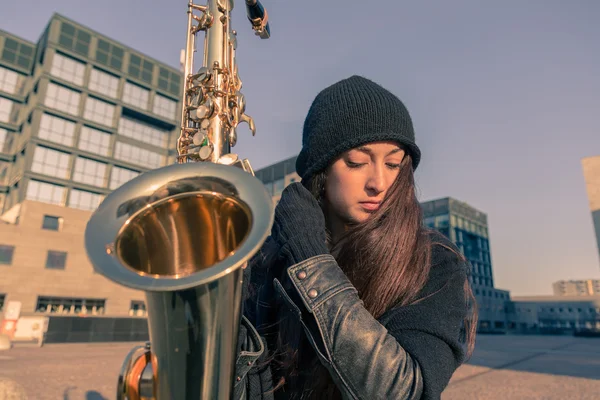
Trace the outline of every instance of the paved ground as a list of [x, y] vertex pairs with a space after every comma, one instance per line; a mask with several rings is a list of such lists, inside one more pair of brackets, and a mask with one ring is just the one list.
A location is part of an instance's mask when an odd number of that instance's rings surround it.
[[[600, 399], [600, 339], [540, 336], [492, 336], [480, 335], [474, 355], [469, 364], [463, 366], [455, 374], [448, 388], [442, 396], [442, 400], [463, 400], [467, 399], [482, 400], [527, 400], [532, 399], [555, 400], [572, 400]], [[17, 383], [25, 388], [30, 400], [114, 400], [117, 375], [124, 357], [134, 344], [128, 343], [112, 344], [64, 344], [47, 345], [41, 348], [30, 346], [19, 346], [9, 350], [0, 352], [0, 400], [9, 400], [1, 388], [7, 386], [8, 382]]]

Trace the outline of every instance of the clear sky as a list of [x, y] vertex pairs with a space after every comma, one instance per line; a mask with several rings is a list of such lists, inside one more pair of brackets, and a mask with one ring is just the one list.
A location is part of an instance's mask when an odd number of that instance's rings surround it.
[[[311, 101], [321, 88], [353, 74], [361, 74], [386, 86], [403, 100], [411, 112], [423, 158], [416, 175], [422, 201], [451, 195], [488, 214], [495, 285], [518, 295], [551, 294], [551, 282], [562, 279], [600, 278], [600, 266], [582, 173], [581, 158], [600, 154], [600, 2], [592, 0], [565, 1], [545, 0], [482, 2], [476, 0], [430, 1], [382, 0], [374, 2], [331, 0], [262, 0], [270, 15], [272, 38], [266, 41], [254, 36], [246, 19], [243, 1], [237, 0], [233, 21], [238, 32], [238, 62], [247, 102], [247, 112], [255, 118], [258, 134], [253, 139], [245, 126], [240, 131], [236, 152], [250, 159], [256, 169], [297, 154], [300, 148], [302, 123]], [[163, 62], [178, 68], [180, 51], [185, 43], [186, 1], [82, 0], [28, 1], [0, 0], [0, 28], [35, 42], [55, 11]]]

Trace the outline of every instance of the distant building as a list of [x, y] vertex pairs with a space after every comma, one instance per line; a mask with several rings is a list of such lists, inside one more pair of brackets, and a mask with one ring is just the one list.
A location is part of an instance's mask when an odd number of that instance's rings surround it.
[[600, 252], [600, 156], [586, 157], [581, 160], [589, 205], [592, 218], [598, 252]]
[[141, 173], [173, 162], [178, 133], [182, 79], [180, 71], [60, 15], [54, 14], [36, 44], [0, 30], [0, 213], [4, 222], [0, 227], [0, 309], [10, 300], [22, 301], [22, 313], [37, 312], [55, 314], [110, 314], [114, 315], [143, 314], [143, 295], [127, 290], [94, 273], [84, 252], [83, 239], [85, 224], [91, 213], [108, 193]]
[[285, 187], [291, 183], [300, 181], [301, 180], [300, 176], [296, 173], [295, 165], [297, 156], [293, 156], [270, 165], [256, 171], [255, 172], [256, 177], [262, 181], [271, 196], [272, 196], [274, 203], [278, 202]]
[[553, 292], [555, 296], [591, 296], [600, 295], [600, 280], [587, 279], [589, 280], [573, 280], [565, 281], [563, 280], [553, 283]]
[[502, 330], [506, 329], [506, 322], [505, 303], [511, 299], [508, 291], [495, 288], [494, 282], [487, 215], [464, 202], [459, 201], [453, 198], [447, 197], [421, 203], [424, 215], [424, 222], [428, 227], [436, 229], [449, 238], [461, 251], [470, 262], [472, 266], [472, 271], [469, 277], [479, 308], [479, 330], [484, 331]]
[[600, 331], [600, 296], [591, 296], [587, 297], [577, 296], [524, 296], [520, 297], [513, 297], [511, 302], [507, 302], [507, 314], [508, 328], [509, 332], [526, 333], [564, 333], [569, 334], [576, 331], [587, 330], [593, 330]]

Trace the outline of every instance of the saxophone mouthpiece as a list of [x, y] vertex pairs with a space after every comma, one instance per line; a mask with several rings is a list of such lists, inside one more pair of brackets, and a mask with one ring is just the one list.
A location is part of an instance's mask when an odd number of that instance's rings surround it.
[[256, 35], [263, 39], [268, 39], [270, 36], [270, 29], [268, 19], [268, 13], [259, 0], [245, 0], [246, 6], [247, 16], [252, 25], [252, 26], [255, 31]]

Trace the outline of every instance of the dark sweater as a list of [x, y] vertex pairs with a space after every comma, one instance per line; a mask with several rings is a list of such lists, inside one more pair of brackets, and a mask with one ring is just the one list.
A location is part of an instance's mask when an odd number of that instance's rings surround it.
[[465, 284], [470, 265], [449, 249], [459, 252], [455, 245], [445, 238], [435, 235], [435, 241], [432, 250], [432, 266], [429, 279], [419, 296], [420, 301], [413, 305], [392, 309], [378, 319], [389, 331], [409, 354], [419, 362], [424, 379], [424, 388], [422, 400], [439, 399], [454, 372], [465, 360], [466, 346], [461, 339], [464, 318], [467, 314], [467, 300], [465, 290]]

